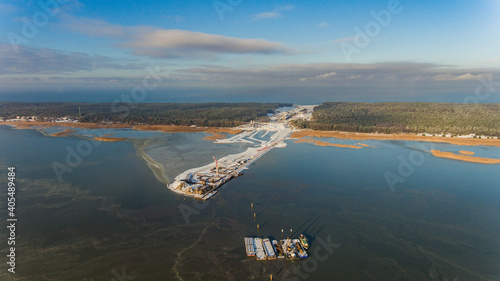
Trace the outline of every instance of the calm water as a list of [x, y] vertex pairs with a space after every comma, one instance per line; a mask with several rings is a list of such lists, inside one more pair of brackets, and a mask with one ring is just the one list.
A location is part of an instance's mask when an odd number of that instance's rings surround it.
[[[130, 140], [112, 143], [91, 143], [92, 151], [58, 181], [52, 166], [55, 161], [65, 165], [68, 150], [80, 148], [86, 140], [75, 136], [55, 138], [46, 136], [35, 130], [18, 130], [0, 125], [0, 183], [5, 187], [7, 166], [14, 165], [17, 171], [18, 259], [16, 278], [6, 274], [5, 262], [0, 263], [0, 280], [113, 280], [125, 274], [134, 280], [176, 280], [176, 276], [186, 280], [268, 280], [271, 273], [275, 280], [500, 280], [500, 182], [499, 166], [470, 163], [437, 158], [420, 150], [430, 143], [398, 141], [362, 141], [372, 146], [358, 150], [332, 147], [322, 147], [289, 141], [287, 147], [274, 149], [256, 162], [240, 177], [223, 186], [217, 196], [205, 203], [178, 197], [157, 180], [135, 148], [146, 143], [145, 152], [164, 165], [166, 174], [176, 174], [172, 170], [204, 164], [212, 154], [234, 153], [245, 149], [244, 145], [221, 145], [202, 140], [205, 134], [146, 134], [129, 130], [114, 130], [117, 136], [128, 136]], [[243, 236], [258, 235], [280, 238], [282, 228], [288, 236], [291, 228], [294, 236], [303, 233], [309, 236], [312, 256], [305, 262], [274, 261], [260, 262], [246, 258], [243, 245]], [[500, 148], [455, 146], [435, 143], [434, 148], [449, 151], [468, 150], [485, 157], [500, 158]], [[402, 160], [413, 158], [418, 153], [421, 157], [410, 173], [402, 175], [397, 170]], [[384, 176], [388, 172], [401, 176], [403, 181], [390, 188]], [[6, 227], [1, 227], [0, 256], [6, 257]], [[322, 139], [329, 142], [355, 144], [351, 140]], [[0, 205], [4, 210], [6, 194], [2, 188]], [[5, 220], [7, 215], [2, 210], [0, 219]]]
[[[180, 88], [172, 87], [148, 91], [145, 99], [140, 102], [151, 103], [168, 103], [175, 102], [182, 103], [205, 102], [288, 102], [300, 104], [318, 104], [328, 101], [367, 102], [378, 102], [382, 101], [393, 102], [450, 102], [459, 103], [470, 102], [470, 97], [475, 95], [476, 85], [459, 89], [451, 92], [447, 91], [437, 92], [435, 87], [426, 87], [411, 85], [400, 87], [351, 86], [335, 86], [301, 87], [295, 86], [285, 87], [281, 86], [277, 87], [224, 87]], [[0, 102], [6, 101], [33, 102], [74, 102], [111, 103], [117, 100], [121, 100], [123, 95], [129, 94], [135, 85], [118, 89], [89, 89], [59, 88], [44, 90], [13, 91], [7, 88], [0, 88]], [[500, 103], [500, 96], [494, 95], [479, 101], [487, 103]]]

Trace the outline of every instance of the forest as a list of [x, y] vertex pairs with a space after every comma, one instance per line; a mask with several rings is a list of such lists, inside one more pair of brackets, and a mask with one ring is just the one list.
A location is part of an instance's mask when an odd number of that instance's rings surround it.
[[229, 127], [241, 125], [252, 120], [263, 121], [268, 120], [268, 113], [272, 113], [279, 107], [293, 105], [288, 103], [70, 103], [52, 102], [32, 103], [10, 102], [1, 102], [0, 107], [0, 117], [11, 118], [18, 116], [36, 116], [42, 119], [48, 120], [59, 117], [67, 117], [84, 122], [98, 123], [103, 122], [161, 125], [192, 125], [212, 127]]
[[314, 108], [313, 121], [295, 121], [294, 126], [301, 128], [307, 128], [317, 130], [329, 130], [372, 133], [428, 133], [434, 135], [450, 134], [455, 135], [462, 135], [471, 134], [500, 137], [500, 104], [470, 104], [448, 103], [404, 102], [376, 103], [346, 102], [326, 102]]

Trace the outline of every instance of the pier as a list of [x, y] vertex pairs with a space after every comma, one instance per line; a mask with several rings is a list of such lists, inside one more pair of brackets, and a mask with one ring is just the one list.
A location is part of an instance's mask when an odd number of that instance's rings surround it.
[[[286, 147], [285, 140], [289, 137], [293, 130], [288, 124], [288, 120], [299, 113], [301, 108], [299, 107], [288, 111], [279, 112], [271, 117], [271, 122], [259, 124], [252, 122], [248, 125], [238, 127], [244, 131], [227, 139], [216, 140], [215, 143], [237, 143], [239, 142], [253, 144], [254, 146], [250, 147], [244, 152], [237, 154], [229, 155], [219, 159], [214, 158], [214, 162], [204, 166], [188, 170], [178, 175], [168, 188], [177, 193], [206, 201], [218, 193], [218, 188], [230, 180], [241, 175], [243, 170], [266, 153], [276, 147]], [[256, 139], [256, 135], [260, 132], [264, 132], [260, 138], [270, 135], [269, 140]]]

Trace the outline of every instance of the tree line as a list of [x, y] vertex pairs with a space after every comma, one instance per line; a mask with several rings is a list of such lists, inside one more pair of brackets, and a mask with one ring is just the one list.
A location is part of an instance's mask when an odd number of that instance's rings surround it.
[[58, 103], [54, 102], [38, 103], [4, 102], [0, 104], [0, 117], [13, 118], [17, 116], [35, 116], [46, 119], [61, 117], [66, 117], [77, 119], [81, 122], [89, 122], [96, 123], [105, 122], [158, 125], [191, 125], [217, 127], [229, 127], [241, 125], [252, 120], [263, 121], [268, 120], [268, 114], [273, 112], [280, 107], [293, 105], [288, 103], [139, 103], [135, 104], [117, 103]]
[[316, 130], [331, 130], [355, 132], [376, 133], [426, 133], [438, 135], [446, 134], [459, 135], [471, 134], [500, 137], [500, 104], [465, 104], [443, 103], [409, 102], [374, 103], [346, 102], [326, 102], [314, 108], [312, 121], [297, 120], [293, 124], [300, 128], [308, 128]]

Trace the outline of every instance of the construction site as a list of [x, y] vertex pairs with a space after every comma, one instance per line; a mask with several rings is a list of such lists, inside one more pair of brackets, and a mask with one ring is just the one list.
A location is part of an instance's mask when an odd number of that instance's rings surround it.
[[253, 145], [244, 152], [237, 154], [229, 155], [219, 159], [213, 156], [213, 162], [201, 167], [190, 169], [178, 175], [168, 188], [175, 192], [200, 199], [207, 200], [216, 194], [219, 187], [230, 180], [241, 175], [243, 170], [266, 153], [276, 147], [285, 147], [286, 145], [284, 141], [289, 137], [293, 130], [288, 124], [288, 120], [299, 114], [307, 114], [308, 111], [312, 111], [313, 106], [300, 106], [287, 111], [278, 112], [270, 117], [271, 122], [265, 123], [250, 122], [250, 124], [238, 127], [242, 132], [230, 138], [217, 140], [214, 143], [234, 143], [241, 142]]

